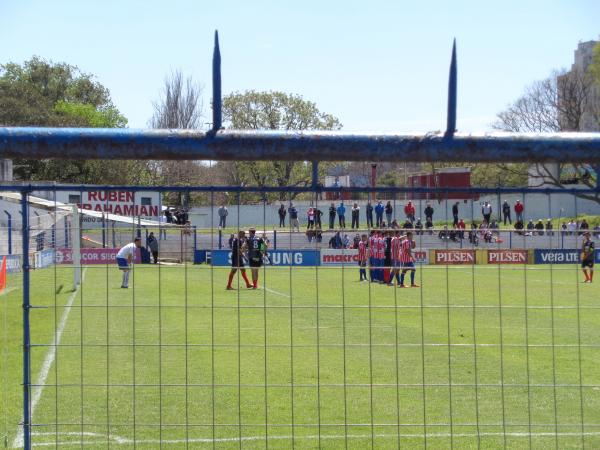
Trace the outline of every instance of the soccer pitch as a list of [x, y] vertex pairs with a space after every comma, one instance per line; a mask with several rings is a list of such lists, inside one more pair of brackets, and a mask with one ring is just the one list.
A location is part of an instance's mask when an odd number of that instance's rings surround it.
[[[600, 306], [594, 285], [582, 284], [577, 266], [424, 266], [417, 269], [418, 288], [401, 289], [359, 282], [358, 268], [288, 267], [261, 269], [259, 290], [246, 290], [241, 278], [238, 291], [224, 291], [229, 268], [186, 265], [136, 265], [128, 290], [120, 289], [120, 272], [113, 266], [86, 266], [81, 287], [72, 293], [73, 268], [58, 266], [31, 272], [31, 310], [32, 372], [33, 446], [79, 448], [169, 448], [380, 448], [567, 448], [600, 448]], [[9, 291], [1, 297], [8, 352], [3, 358], [4, 424], [8, 447], [21, 443], [18, 424], [21, 419], [21, 274], [9, 275]]]

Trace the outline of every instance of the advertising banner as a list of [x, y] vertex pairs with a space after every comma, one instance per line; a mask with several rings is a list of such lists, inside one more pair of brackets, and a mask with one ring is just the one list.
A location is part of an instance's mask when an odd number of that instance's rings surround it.
[[34, 262], [34, 268], [43, 268], [48, 267], [54, 264], [55, 258], [55, 253], [54, 249], [46, 249], [35, 253]]
[[[535, 264], [577, 264], [580, 260], [580, 250], [576, 249], [536, 249], [534, 252], [534, 260]], [[598, 256], [598, 252], [596, 252], [596, 259]]]
[[[358, 249], [322, 249], [320, 252], [320, 264], [323, 266], [344, 266], [348, 265], [353, 266], [358, 266]], [[429, 264], [428, 251], [413, 251], [413, 255], [417, 264]]]
[[[319, 264], [319, 251], [315, 250], [276, 250], [268, 252], [270, 263], [270, 265], [277, 266], [315, 266]], [[231, 266], [231, 250], [213, 250], [211, 253], [211, 262], [213, 266]]]
[[487, 264], [527, 264], [529, 261], [529, 254], [528, 250], [499, 249], [487, 249]]
[[[99, 248], [89, 249], [81, 249], [81, 265], [104, 264], [116, 264], [116, 255], [120, 249], [112, 248]], [[56, 264], [73, 264], [72, 249], [56, 249]], [[135, 263], [141, 263], [140, 251], [136, 252]]]
[[476, 251], [469, 249], [449, 249], [447, 250], [432, 250], [433, 262], [435, 264], [447, 265], [476, 264]]

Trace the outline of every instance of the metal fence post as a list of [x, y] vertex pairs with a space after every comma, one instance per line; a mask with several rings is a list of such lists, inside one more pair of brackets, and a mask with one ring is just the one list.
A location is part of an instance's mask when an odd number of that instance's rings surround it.
[[65, 247], [66, 248], [70, 247], [69, 246], [69, 229], [67, 217], [65, 216], [64, 220], [65, 224], [64, 229]]
[[103, 211], [102, 216], [102, 248], [106, 248], [106, 224], [105, 215]]
[[222, 249], [222, 230], [219, 230], [218, 233], [218, 249]]
[[277, 248], [277, 231], [278, 230], [274, 229], [273, 234], [273, 250], [276, 250]]
[[29, 289], [30, 283], [29, 248], [28, 191], [24, 189], [21, 194], [22, 232], [23, 237], [22, 242], [22, 254], [23, 286], [23, 302], [22, 306], [23, 310], [23, 425], [24, 449], [27, 450], [31, 449], [31, 439], [30, 395], [30, 323], [29, 319], [30, 305], [30, 293]]
[[7, 220], [8, 238], [8, 254], [12, 256], [12, 216], [8, 211], [4, 210], [4, 211], [7, 216]]
[[193, 226], [193, 245], [194, 253], [197, 249], [197, 226]]

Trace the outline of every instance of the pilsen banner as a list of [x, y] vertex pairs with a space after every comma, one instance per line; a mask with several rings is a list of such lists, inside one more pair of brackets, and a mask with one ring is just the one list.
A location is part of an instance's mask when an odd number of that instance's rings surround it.
[[476, 264], [476, 251], [471, 249], [446, 249], [444, 250], [431, 250], [430, 260], [433, 264], [444, 265], [469, 265]]

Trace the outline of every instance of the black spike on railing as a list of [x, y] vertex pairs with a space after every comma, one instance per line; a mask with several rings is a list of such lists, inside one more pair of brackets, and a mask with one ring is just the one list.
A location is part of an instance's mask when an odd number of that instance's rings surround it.
[[221, 85], [221, 58], [219, 46], [218, 30], [215, 30], [214, 45], [212, 72], [213, 93], [212, 98], [213, 118], [212, 131], [216, 132], [222, 128], [222, 108]]
[[456, 130], [457, 93], [457, 73], [456, 50], [456, 38], [453, 42], [451, 61], [449, 74], [448, 91], [447, 123], [445, 138], [452, 138]]

